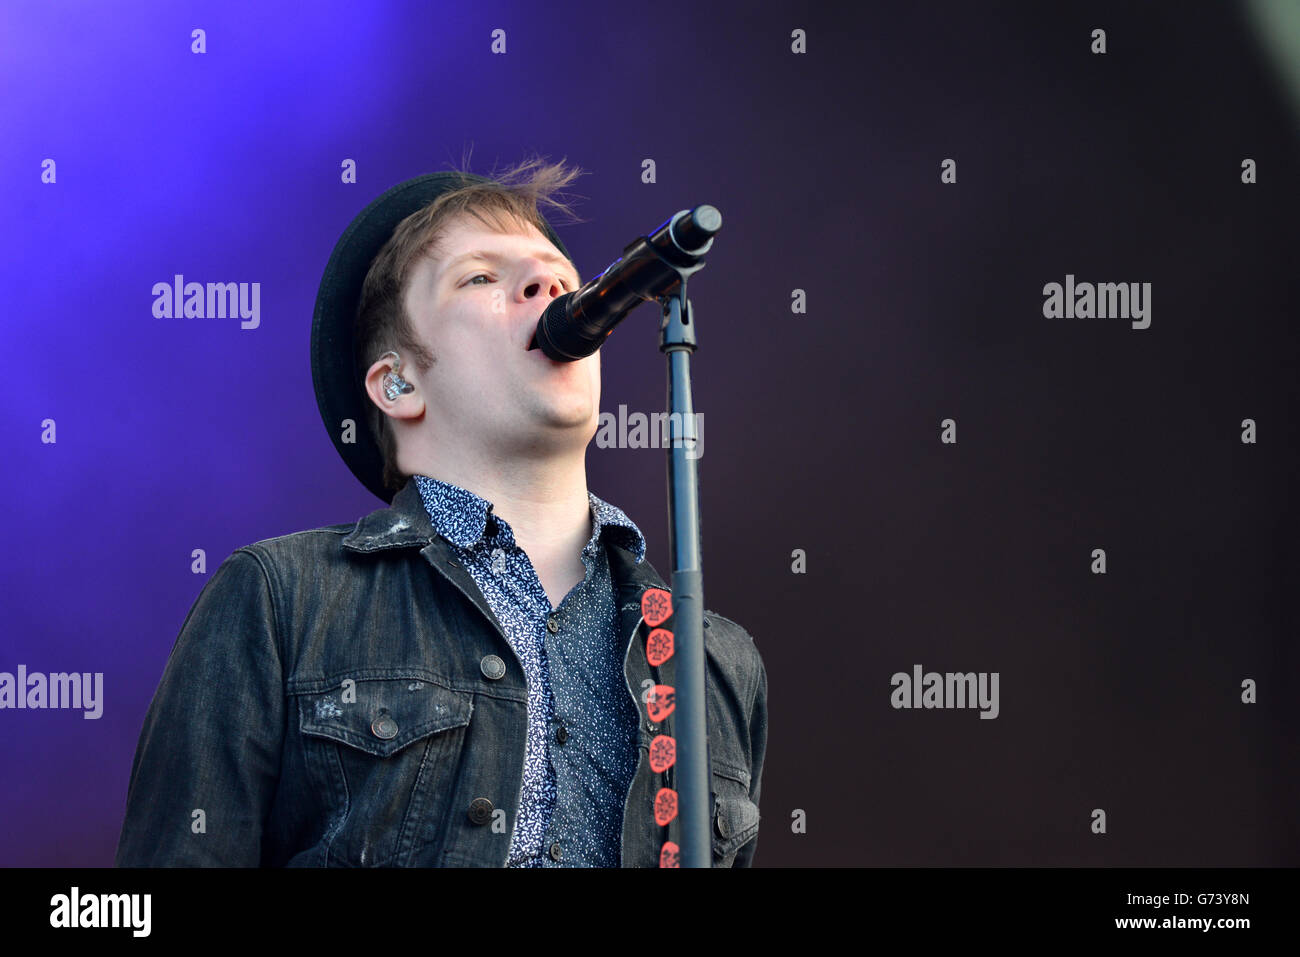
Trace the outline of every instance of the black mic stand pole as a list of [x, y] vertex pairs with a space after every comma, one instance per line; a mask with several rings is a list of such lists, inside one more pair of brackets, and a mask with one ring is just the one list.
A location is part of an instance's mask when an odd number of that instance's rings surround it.
[[668, 480], [670, 531], [672, 613], [674, 622], [676, 727], [676, 786], [681, 829], [680, 860], [682, 867], [711, 867], [710, 765], [708, 751], [706, 697], [706, 666], [703, 633], [703, 604], [698, 487], [695, 451], [699, 441], [693, 407], [690, 361], [697, 344], [691, 305], [686, 295], [687, 277], [704, 266], [703, 262], [687, 267], [674, 266], [680, 277], [676, 290], [657, 299], [663, 308], [659, 347], [668, 360], [668, 420], [671, 438], [668, 451]]

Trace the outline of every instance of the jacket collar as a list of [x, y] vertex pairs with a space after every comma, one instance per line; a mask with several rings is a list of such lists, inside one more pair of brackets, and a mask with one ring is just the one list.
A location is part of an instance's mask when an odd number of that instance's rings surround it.
[[[343, 547], [355, 552], [368, 553], [394, 548], [426, 546], [441, 538], [433, 525], [414, 480], [408, 480], [404, 487], [396, 494], [390, 507], [375, 511], [359, 519], [354, 530], [343, 539]], [[639, 562], [630, 550], [606, 536], [605, 540], [610, 561], [611, 574], [618, 590], [619, 603], [638, 601], [641, 593], [652, 587], [669, 590], [668, 586], [646, 558]]]
[[343, 539], [342, 546], [353, 551], [366, 553], [392, 548], [428, 545], [439, 537], [423, 504], [418, 488], [413, 480], [408, 480], [406, 484], [395, 496], [390, 507], [372, 512], [359, 520], [354, 530]]

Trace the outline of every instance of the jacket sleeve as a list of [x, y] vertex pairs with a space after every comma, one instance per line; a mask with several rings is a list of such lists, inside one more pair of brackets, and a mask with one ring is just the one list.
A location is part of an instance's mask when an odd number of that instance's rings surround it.
[[261, 559], [253, 552], [239, 548], [224, 561], [201, 592], [185, 620], [144, 721], [131, 771], [125, 816], [115, 860], [116, 866], [259, 866], [264, 829], [278, 780], [285, 714], [282, 673], [269, 580]]
[[[755, 806], [759, 806], [768, 731], [767, 702], [767, 674], [761, 657], [756, 650], [758, 679], [750, 719], [751, 755], [752, 760], [750, 798]], [[733, 867], [751, 867], [759, 835], [757, 834], [737, 852]]]

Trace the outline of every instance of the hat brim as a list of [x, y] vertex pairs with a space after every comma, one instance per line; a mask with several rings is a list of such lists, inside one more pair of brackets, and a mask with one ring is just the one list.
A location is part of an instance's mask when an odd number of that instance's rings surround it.
[[[383, 457], [377, 440], [369, 428], [368, 410], [372, 404], [355, 372], [355, 321], [364, 281], [372, 262], [402, 220], [436, 200], [442, 193], [470, 184], [490, 181], [469, 173], [439, 172], [404, 181], [384, 192], [353, 219], [337, 243], [326, 265], [315, 303], [310, 344], [312, 376], [318, 408], [333, 445], [356, 478], [376, 496], [390, 505], [396, 491], [386, 489], [383, 482]], [[572, 258], [544, 217], [545, 235], [566, 258]], [[355, 424], [349, 431], [344, 425], [348, 419]], [[355, 441], [344, 441], [347, 434]]]

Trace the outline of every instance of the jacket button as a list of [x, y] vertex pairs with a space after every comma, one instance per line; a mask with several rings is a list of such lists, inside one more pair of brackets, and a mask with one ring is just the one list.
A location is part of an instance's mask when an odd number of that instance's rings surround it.
[[398, 732], [398, 726], [394, 719], [387, 715], [381, 715], [372, 722], [371, 729], [373, 734], [380, 739], [387, 740], [394, 738]]
[[562, 745], [567, 741], [568, 735], [567, 729], [562, 725], [556, 730], [556, 739], [558, 743]]
[[549, 855], [553, 860], [557, 861], [561, 860], [562, 854], [560, 843], [556, 842], [550, 845], [549, 850]]
[[483, 657], [480, 664], [481, 670], [484, 676], [491, 680], [497, 680], [503, 677], [506, 671], [506, 667], [504, 661], [498, 656], [493, 653]]
[[468, 815], [472, 823], [479, 825], [485, 824], [490, 818], [493, 810], [493, 806], [490, 800], [481, 797], [475, 799], [469, 804]]
[[557, 617], [553, 615], [548, 617], [546, 625], [548, 632], [554, 634], [558, 632], [559, 628], [559, 623]]
[[716, 828], [719, 835], [724, 839], [728, 837], [729, 831], [726, 819], [719, 807], [715, 820]]

